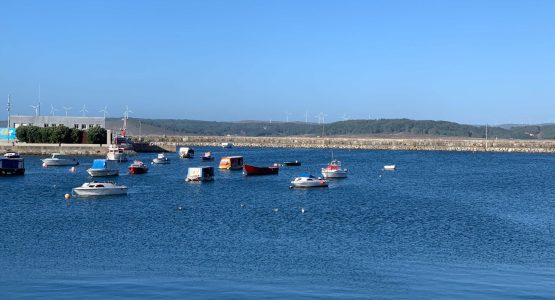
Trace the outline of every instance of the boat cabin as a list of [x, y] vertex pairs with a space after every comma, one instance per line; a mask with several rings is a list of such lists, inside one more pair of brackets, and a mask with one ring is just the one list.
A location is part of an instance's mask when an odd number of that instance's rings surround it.
[[220, 162], [219, 167], [221, 169], [235, 170], [244, 168], [243, 167], [243, 157], [241, 156], [232, 156], [228, 157], [223, 157]]
[[18, 153], [13, 152], [7, 152], [4, 156], [0, 158], [0, 175], [24, 175], [25, 170], [24, 163], [24, 159], [20, 157]]
[[111, 160], [103, 159], [94, 159], [92, 164], [91, 169], [108, 169], [112, 170], [114, 169], [118, 169], [118, 166], [115, 161]]
[[179, 157], [182, 158], [190, 158], [194, 157], [194, 152], [193, 148], [185, 147], [180, 147], [179, 150]]
[[192, 167], [188, 168], [188, 172], [187, 176], [185, 180], [188, 181], [212, 181], [214, 177], [214, 168], [210, 166], [203, 166], [201, 167]]

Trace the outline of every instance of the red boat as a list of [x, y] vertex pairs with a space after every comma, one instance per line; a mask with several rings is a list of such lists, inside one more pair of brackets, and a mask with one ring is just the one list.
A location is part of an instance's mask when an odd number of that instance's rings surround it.
[[137, 161], [136, 159], [128, 168], [128, 172], [131, 174], [142, 174], [147, 172], [148, 170], [148, 166], [143, 163], [142, 161]]
[[244, 164], [243, 169], [243, 174], [247, 176], [256, 175], [269, 175], [278, 174], [279, 170], [279, 166], [260, 167]]

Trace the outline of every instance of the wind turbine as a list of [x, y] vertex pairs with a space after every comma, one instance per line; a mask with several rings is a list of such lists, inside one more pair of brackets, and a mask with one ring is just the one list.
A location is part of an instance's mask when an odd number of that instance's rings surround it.
[[103, 109], [98, 112], [102, 112], [103, 113], [103, 117], [106, 118], [106, 114], [107, 115], [109, 114], [107, 108], [107, 106], [105, 106], [104, 109]]
[[62, 106], [63, 110], [65, 110], [65, 114], [66, 118], [68, 114], [68, 111], [72, 109], [72, 107], [68, 107]]
[[55, 107], [51, 104], [51, 111], [50, 112], [51, 116], [54, 116], [54, 113], [60, 109], [53, 108]]
[[289, 117], [292, 113], [289, 112], [285, 112], [286, 116], [286, 122], [289, 122]]
[[132, 112], [126, 104], [126, 110], [124, 111], [124, 115], [123, 122], [124, 120], [123, 129], [123, 136], [127, 135], [126, 134], [127, 123], [129, 115], [129, 113], [133, 113]]
[[30, 107], [32, 107], [35, 111], [35, 116], [38, 116], [39, 115], [39, 111], [40, 105], [30, 105]]
[[85, 103], [80, 111], [81, 113], [82, 111], [82, 115], [83, 117], [87, 115], [85, 114], [89, 111], [86, 109], [86, 107]]

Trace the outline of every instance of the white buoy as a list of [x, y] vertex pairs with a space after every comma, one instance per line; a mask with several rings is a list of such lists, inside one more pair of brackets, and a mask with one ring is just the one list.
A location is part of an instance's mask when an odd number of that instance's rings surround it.
[[42, 166], [43, 168], [47, 168], [47, 164], [45, 163], [43, 163]]
[[304, 214], [305, 210], [305, 209], [301, 207], [301, 214]]
[[74, 167], [72, 167], [68, 170], [73, 173], [76, 171], [76, 168]]
[[67, 192], [64, 196], [65, 199], [67, 200], [71, 198], [71, 195], [68, 193]]

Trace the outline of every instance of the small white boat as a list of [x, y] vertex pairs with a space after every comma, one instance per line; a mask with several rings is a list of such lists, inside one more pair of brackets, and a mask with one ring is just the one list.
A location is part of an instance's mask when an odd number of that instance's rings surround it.
[[221, 144], [223, 148], [232, 148], [233, 146], [234, 145], [230, 142], [222, 142]]
[[300, 174], [299, 176], [294, 179], [291, 183], [291, 188], [304, 188], [323, 187], [328, 187], [328, 183], [327, 180], [321, 178], [317, 178], [309, 174]]
[[384, 165], [384, 170], [392, 171], [396, 170], [396, 165]]
[[108, 152], [106, 158], [109, 160], [121, 162], [127, 162], [128, 160], [128, 152], [126, 148], [113, 145], [111, 145], [108, 150]]
[[324, 168], [321, 169], [321, 172], [324, 178], [346, 178], [347, 176], [348, 170], [346, 169], [342, 169], [341, 166], [341, 162], [338, 160], [334, 159]]
[[79, 165], [79, 163], [75, 158], [65, 155], [62, 153], [53, 153], [51, 157], [49, 158], [42, 159], [43, 163], [43, 166], [47, 167], [50, 166], [72, 166]]
[[188, 173], [186, 179], [184, 180], [188, 182], [191, 181], [213, 181], [214, 179], [214, 168], [210, 166], [205, 166], [201, 167], [192, 167], [188, 168]]
[[129, 187], [122, 185], [116, 185], [115, 183], [108, 181], [94, 181], [90, 182], [83, 183], [80, 187], [73, 188], [73, 194], [80, 196], [96, 196], [119, 195], [126, 195]]
[[159, 153], [157, 157], [153, 159], [152, 163], [155, 164], [169, 164], [170, 162], [169, 158], [166, 157], [164, 153]]
[[88, 172], [90, 176], [96, 177], [109, 176], [115, 176], [119, 175], [119, 169], [115, 161], [103, 159], [94, 159], [91, 168], [87, 169], [87, 173]]

